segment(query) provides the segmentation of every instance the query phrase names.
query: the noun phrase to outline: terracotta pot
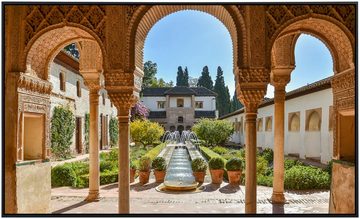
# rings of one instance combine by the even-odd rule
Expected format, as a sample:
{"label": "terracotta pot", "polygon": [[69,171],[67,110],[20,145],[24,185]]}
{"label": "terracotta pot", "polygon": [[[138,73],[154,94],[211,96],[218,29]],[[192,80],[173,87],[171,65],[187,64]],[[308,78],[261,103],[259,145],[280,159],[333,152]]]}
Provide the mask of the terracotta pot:
{"label": "terracotta pot", "polygon": [[166,176],[166,172],[165,170],[161,171],[155,170],[154,171],[155,178],[157,183],[161,183],[164,182],[165,174]]}
{"label": "terracotta pot", "polygon": [[228,175],[228,179],[230,184],[240,184],[240,182],[242,171],[240,170],[238,171],[227,171]]}
{"label": "terracotta pot", "polygon": [[135,177],[136,169],[130,169],[130,183],[131,183],[135,181]]}
{"label": "terracotta pot", "polygon": [[149,182],[150,171],[145,171],[147,172],[141,171],[139,171],[139,181],[141,184],[145,184]]}
{"label": "terracotta pot", "polygon": [[204,172],[193,172],[193,174],[195,178],[196,181],[200,183],[203,183],[204,182],[204,178],[206,173]]}
{"label": "terracotta pot", "polygon": [[224,170],[222,169],[210,169],[210,171],[213,185],[214,184],[221,184],[223,180],[223,178]]}

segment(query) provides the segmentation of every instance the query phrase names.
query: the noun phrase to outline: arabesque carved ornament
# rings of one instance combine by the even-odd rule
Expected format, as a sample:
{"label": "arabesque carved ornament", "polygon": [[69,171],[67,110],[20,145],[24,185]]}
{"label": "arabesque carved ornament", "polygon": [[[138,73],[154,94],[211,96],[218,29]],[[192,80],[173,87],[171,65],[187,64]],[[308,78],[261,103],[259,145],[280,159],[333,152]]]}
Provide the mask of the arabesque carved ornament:
{"label": "arabesque carved ornament", "polygon": [[25,73],[20,73],[20,75],[18,81],[18,88],[27,90],[28,91],[36,92],[42,94],[50,94],[52,90],[52,84],[49,82],[45,80],[43,80],[33,75]]}

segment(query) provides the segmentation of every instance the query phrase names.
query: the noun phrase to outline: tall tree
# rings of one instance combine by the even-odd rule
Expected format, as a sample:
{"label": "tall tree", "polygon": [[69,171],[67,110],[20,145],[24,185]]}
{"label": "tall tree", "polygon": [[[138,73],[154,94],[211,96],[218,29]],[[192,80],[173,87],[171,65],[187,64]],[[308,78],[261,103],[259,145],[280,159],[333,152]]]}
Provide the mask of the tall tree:
{"label": "tall tree", "polygon": [[185,67],[183,81],[183,86],[185,86],[189,87],[189,76],[188,69],[189,68]]}
{"label": "tall tree", "polygon": [[143,79],[142,88],[149,87],[156,81],[156,77],[155,76],[157,72],[157,64],[152,62],[153,61],[148,61],[144,63],[144,75]]}
{"label": "tall tree", "polygon": [[243,104],[238,100],[236,91],[235,89],[233,97],[231,101],[231,111],[229,112],[233,112],[243,107]]}
{"label": "tall tree", "polygon": [[217,69],[217,74],[215,82],[214,90],[218,95],[216,98],[216,103],[217,109],[219,112],[219,116],[222,116],[226,114],[230,111],[230,95],[227,87],[225,87],[224,77],[223,76],[223,72],[220,66]]}
{"label": "tall tree", "polygon": [[197,86],[200,87],[204,87],[209,89],[212,90],[214,89],[213,84],[213,82],[208,69],[208,66],[204,66],[200,77],[198,80]]}
{"label": "tall tree", "polygon": [[184,83],[184,72],[181,66],[178,67],[177,75],[176,86],[185,86]]}

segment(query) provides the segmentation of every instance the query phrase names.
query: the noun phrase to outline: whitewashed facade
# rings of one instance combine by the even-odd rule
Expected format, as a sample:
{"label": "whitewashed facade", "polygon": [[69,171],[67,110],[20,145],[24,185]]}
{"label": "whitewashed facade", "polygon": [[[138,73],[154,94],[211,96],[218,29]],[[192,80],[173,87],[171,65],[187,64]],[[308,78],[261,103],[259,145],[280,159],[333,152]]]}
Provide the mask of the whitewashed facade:
{"label": "whitewashed facade", "polygon": [[[297,156],[304,159],[308,158],[320,161],[325,164],[332,159],[333,137],[333,132],[332,121],[333,117],[332,112],[333,96],[329,78],[324,79],[292,91],[287,93],[285,104],[285,138],[284,151],[285,155]],[[274,108],[273,99],[267,99],[259,107],[258,111],[257,128],[257,147],[266,148],[268,147],[273,149],[274,145]],[[245,119],[244,108],[219,118],[231,121],[235,127],[235,132],[231,137],[229,141],[243,145],[245,141]]]}
{"label": "whitewashed facade", "polygon": [[177,87],[157,88],[146,88],[142,91],[141,102],[150,110],[149,119],[158,122],[167,130],[173,131],[177,130],[181,131],[190,129],[196,122],[199,118],[217,118],[218,113],[216,109],[215,100],[217,94],[203,87],[187,87],[175,86]]}
{"label": "whitewashed facade", "polygon": [[[85,141],[85,116],[89,111],[89,90],[84,84],[84,79],[80,74],[78,61],[65,52],[61,51],[51,64],[50,69],[49,81],[52,83],[53,87],[50,99],[51,103],[51,108],[50,115],[52,118],[53,111],[56,106],[68,106],[74,114],[76,122],[76,126],[74,135],[72,141],[71,149],[74,154],[84,153]],[[100,148],[103,149],[107,147],[110,143],[110,139],[108,129],[110,118],[117,116],[117,112],[116,107],[112,105],[105,89],[101,89],[99,92],[99,134]]]}

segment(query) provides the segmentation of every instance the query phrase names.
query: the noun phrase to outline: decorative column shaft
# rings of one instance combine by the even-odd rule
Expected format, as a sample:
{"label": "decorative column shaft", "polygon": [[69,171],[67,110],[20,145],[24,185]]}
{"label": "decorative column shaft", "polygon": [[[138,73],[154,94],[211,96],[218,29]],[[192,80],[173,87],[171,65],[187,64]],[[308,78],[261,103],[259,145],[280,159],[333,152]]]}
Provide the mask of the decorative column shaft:
{"label": "decorative column shaft", "polygon": [[246,105],[245,114],[245,127],[246,131],[245,142],[245,160],[246,164],[245,177],[245,213],[256,213],[257,195],[257,188],[256,165],[256,148],[257,145],[256,136],[257,138],[256,131],[257,107],[252,109]]}
{"label": "decorative column shaft", "polygon": [[130,213],[130,175],[129,156],[129,140],[130,136],[129,121],[130,118],[129,113],[129,109],[120,108],[118,110],[119,132],[119,158],[118,156],[119,161],[118,166],[119,164],[119,176],[118,174],[119,182],[118,186],[119,192],[119,200],[118,198],[119,213],[126,214]]}
{"label": "decorative column shaft", "polygon": [[287,69],[274,69],[271,74],[271,84],[275,87],[274,94],[274,153],[273,164],[274,170],[273,187],[273,191],[271,199],[273,203],[281,204],[285,203],[284,188],[284,124],[285,102],[285,94],[286,96],[285,87],[290,79],[291,68]]}
{"label": "decorative column shaft", "polygon": [[89,194],[85,201],[99,201],[99,187],[100,183],[99,164],[99,149],[98,126],[98,113],[99,113],[98,109],[99,98],[98,89],[90,89],[90,119],[89,123],[90,128],[89,133]]}
{"label": "decorative column shaft", "polygon": [[130,132],[130,126],[129,128],[130,120],[130,111],[131,107],[135,104],[138,98],[134,96],[133,92],[125,93],[121,93],[121,89],[114,89],[109,88],[108,91],[109,96],[111,100],[117,108],[118,112],[119,132],[119,143],[118,141],[119,148],[118,163],[119,167],[118,182],[118,212],[121,214],[130,214],[130,163],[129,154]]}

